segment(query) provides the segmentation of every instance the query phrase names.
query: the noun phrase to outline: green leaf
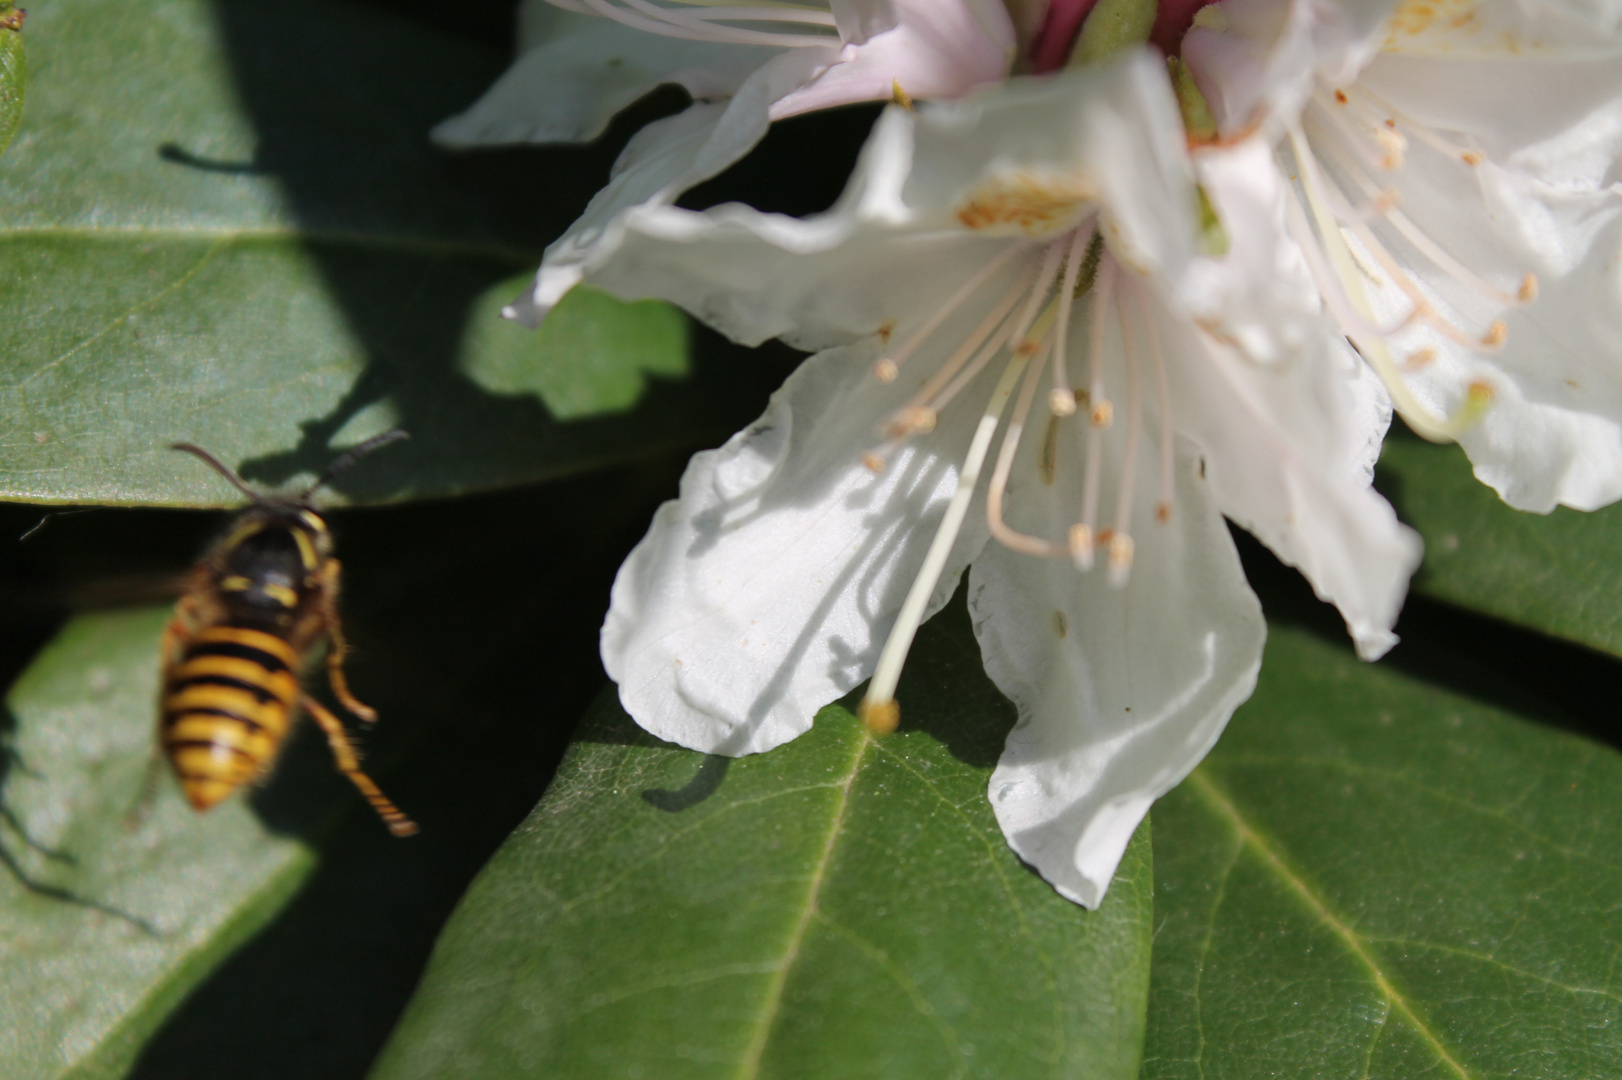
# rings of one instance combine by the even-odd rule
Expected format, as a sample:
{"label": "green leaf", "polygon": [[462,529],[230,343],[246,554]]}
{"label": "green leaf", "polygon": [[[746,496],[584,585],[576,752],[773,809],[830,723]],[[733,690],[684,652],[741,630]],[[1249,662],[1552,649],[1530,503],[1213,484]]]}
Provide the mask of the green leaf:
{"label": "green leaf", "polygon": [[4,0],[0,5],[0,153],[4,152],[14,137],[22,119],[27,78],[27,65],[20,28],[22,16],[9,0]]}
{"label": "green leaf", "polygon": [[596,705],[542,804],[487,867],[442,937],[419,992],[372,1075],[375,1080],[607,1076],[919,1078],[1131,1077],[1138,1067],[1150,930],[1149,848],[1140,831],[1102,908],[1093,915],[1059,897],[1010,853],[990,812],[984,785],[1010,723],[1011,708],[985,679],[961,603],[925,628],[903,687],[910,730],[875,741],[842,704],[821,711],[811,732],[770,753],[732,761],[678,749],[641,733],[608,694]]}
{"label": "green leaf", "polygon": [[[1206,763],[1154,809],[1157,937],[1144,1079],[1293,1077],[1377,1080],[1601,1077],[1622,1073],[1622,952],[1611,929],[1622,880],[1622,761],[1614,750],[1532,722],[1520,708],[1487,703],[1502,697],[1490,666],[1411,638],[1394,655],[1419,673],[1357,662],[1345,647],[1275,623],[1256,695],[1237,715]],[[1441,688],[1438,677],[1445,658],[1467,694]]]}
{"label": "green leaf", "polygon": [[[171,0],[57,0],[30,16],[30,122],[0,167],[0,256],[8,270],[0,322],[0,498],[44,502],[220,506],[233,495],[212,476],[164,449],[178,439],[203,445],[262,485],[313,476],[343,447],[397,425],[417,436],[340,483],[338,496],[371,501],[442,495],[547,478],[726,436],[743,421],[737,402],[756,400],[778,372],[751,365],[736,377],[667,385],[688,370],[688,332],[680,315],[594,296],[564,306],[558,328],[540,336],[497,322],[496,312],[522,288],[546,241],[579,212],[615,148],[450,158],[427,145],[428,127],[471,102],[506,66],[499,52],[369,5],[303,0],[266,4]],[[640,372],[667,381],[647,393]],[[603,354],[630,345],[634,357]]]}
{"label": "green leaf", "polygon": [[168,607],[82,617],[70,622],[16,684],[0,717],[0,733],[9,734],[0,770],[0,924],[0,1054],[8,1080],[122,1078],[148,1035],[193,985],[275,913],[314,865],[313,853],[303,843],[272,835],[243,800],[233,800],[202,818],[170,791],[159,793],[137,825],[129,813],[139,806],[154,735],[158,636],[169,614]]}
{"label": "green leaf", "polygon": [[1474,478],[1463,450],[1455,445],[1433,445],[1399,430],[1387,438],[1378,467],[1377,484],[1397,508],[1401,518],[1420,532],[1425,541],[1425,561],[1413,585],[1414,591],[1622,656],[1622,563],[1616,556],[1622,541],[1622,504],[1587,513],[1560,507],[1547,516],[1512,510],[1494,491]]}

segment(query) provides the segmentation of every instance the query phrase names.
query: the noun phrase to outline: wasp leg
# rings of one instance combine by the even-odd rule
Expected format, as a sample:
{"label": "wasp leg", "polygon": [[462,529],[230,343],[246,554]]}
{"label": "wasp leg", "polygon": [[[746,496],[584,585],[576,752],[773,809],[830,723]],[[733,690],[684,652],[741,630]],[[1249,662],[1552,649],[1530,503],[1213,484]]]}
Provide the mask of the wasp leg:
{"label": "wasp leg", "polygon": [[341,623],[337,608],[337,600],[340,583],[341,565],[337,559],[329,559],[322,570],[323,586],[320,593],[321,614],[325,622],[329,639],[327,661],[329,681],[335,696],[346,709],[367,723],[375,723],[378,717],[376,710],[358,701],[349,690],[342,663],[349,648],[342,632]]}
{"label": "wasp leg", "polygon": [[385,796],[373,781],[359,768],[358,757],[340,720],[317,701],[306,694],[301,696],[302,706],[321,727],[326,734],[337,766],[351,781],[370,803],[382,819],[391,833],[398,837],[412,836],[419,831],[419,827]]}

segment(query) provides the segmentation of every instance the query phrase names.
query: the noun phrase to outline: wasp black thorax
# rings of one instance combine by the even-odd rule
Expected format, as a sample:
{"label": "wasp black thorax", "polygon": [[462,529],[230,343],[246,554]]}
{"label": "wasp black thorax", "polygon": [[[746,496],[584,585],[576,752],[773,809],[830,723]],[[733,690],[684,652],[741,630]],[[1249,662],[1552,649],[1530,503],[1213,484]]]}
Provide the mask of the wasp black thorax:
{"label": "wasp black thorax", "polygon": [[291,628],[316,598],[322,585],[322,570],[332,551],[332,542],[322,517],[308,508],[270,504],[243,513],[217,550],[215,571],[220,600],[231,624],[278,632]]}

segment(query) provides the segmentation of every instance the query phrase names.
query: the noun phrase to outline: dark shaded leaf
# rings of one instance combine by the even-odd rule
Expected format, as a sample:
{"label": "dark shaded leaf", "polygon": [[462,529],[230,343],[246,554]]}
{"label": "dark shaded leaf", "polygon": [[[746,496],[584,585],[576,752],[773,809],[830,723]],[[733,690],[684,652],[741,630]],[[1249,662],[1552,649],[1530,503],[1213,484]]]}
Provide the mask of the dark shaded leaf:
{"label": "dark shaded leaf", "polygon": [[1414,591],[1622,656],[1622,505],[1587,513],[1560,507],[1547,516],[1515,511],[1472,475],[1467,458],[1457,445],[1436,446],[1400,431],[1388,438],[1379,463],[1377,484],[1396,506],[1403,520],[1421,532],[1426,544],[1425,561],[1413,585]]}

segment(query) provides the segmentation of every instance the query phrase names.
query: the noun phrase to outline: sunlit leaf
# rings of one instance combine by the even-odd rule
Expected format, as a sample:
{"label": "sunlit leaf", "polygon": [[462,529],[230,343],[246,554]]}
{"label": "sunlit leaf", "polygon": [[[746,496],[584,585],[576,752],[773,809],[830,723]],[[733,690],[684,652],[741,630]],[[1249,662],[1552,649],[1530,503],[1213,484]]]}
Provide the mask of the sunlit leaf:
{"label": "sunlit leaf", "polygon": [[911,731],[874,741],[843,705],[824,709],[812,732],[773,752],[734,761],[683,751],[640,733],[609,696],[594,709],[543,803],[488,866],[443,937],[418,995],[373,1074],[374,1080],[725,1076],[922,1078],[1131,1077],[1137,1072],[1150,933],[1149,850],[1143,835],[1131,848],[1103,908],[1093,915],[1061,898],[1010,854],[990,812],[984,785],[1011,719],[1011,709],[984,677],[961,605],[925,628],[903,687]]}
{"label": "sunlit leaf", "polygon": [[337,486],[336,497],[373,501],[462,492],[563,475],[675,446],[718,441],[747,420],[779,372],[749,364],[721,379],[690,381],[685,319],[658,305],[627,305],[598,294],[564,303],[556,326],[541,336],[499,321],[499,308],[516,294],[549,239],[583,206],[615,148],[451,159],[428,146],[427,128],[472,100],[505,65],[502,54],[378,6],[305,0],[268,4],[168,0],[55,0],[29,16],[30,119],[0,166],[0,254],[7,282],[0,308],[0,499],[220,506],[230,491],[164,449],[178,439],[204,445],[261,485],[317,474],[340,448],[397,425],[416,438]]}
{"label": "sunlit leaf", "polygon": [[1407,669],[1358,663],[1348,648],[1275,624],[1257,692],[1202,767],[1155,808],[1156,940],[1145,1080],[1311,1077],[1375,1080],[1602,1077],[1622,1074],[1622,951],[1611,929],[1622,880],[1622,760],[1614,750],[1544,726],[1501,699],[1490,667],[1454,666],[1466,693],[1441,687],[1436,645],[1404,644]]}

